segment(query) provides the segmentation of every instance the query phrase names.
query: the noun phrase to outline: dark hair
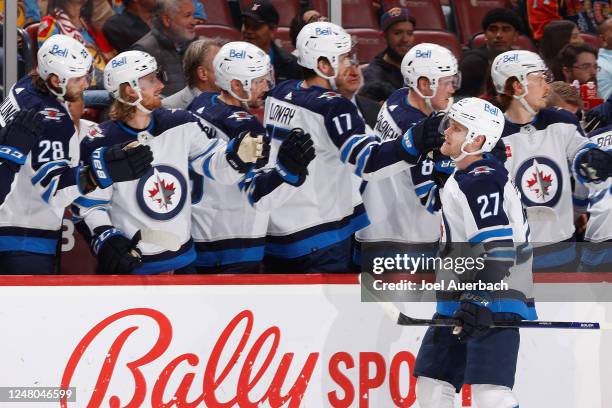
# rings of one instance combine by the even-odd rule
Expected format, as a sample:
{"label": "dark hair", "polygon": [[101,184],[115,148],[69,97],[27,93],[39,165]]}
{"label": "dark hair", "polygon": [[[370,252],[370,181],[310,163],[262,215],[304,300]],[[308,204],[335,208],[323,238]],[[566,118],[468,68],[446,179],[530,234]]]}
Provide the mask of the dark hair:
{"label": "dark hair", "polygon": [[573,29],[577,27],[574,22],[566,20],[558,20],[549,22],[543,29],[543,31],[539,46],[540,52],[545,62],[548,63],[556,58],[560,50],[569,43]]}
{"label": "dark hair", "polygon": [[293,18],[290,23],[289,28],[289,35],[292,43],[295,48],[296,44],[297,37],[302,28],[304,27],[305,23],[303,19],[303,15],[308,11],[313,9],[308,7],[307,8],[298,12]]}
{"label": "dark hair", "polygon": [[316,72],[312,69],[307,68],[300,66],[301,70],[301,75],[303,79],[309,79],[318,76]]}
{"label": "dark hair", "polygon": [[598,53],[596,49],[592,46],[585,43],[579,44],[568,44],[560,51],[558,56],[560,67],[571,67],[575,64],[577,60],[577,56],[582,53],[589,53],[593,54],[597,58]]}
{"label": "dark hair", "polygon": [[486,13],[482,21],[482,28],[485,32],[491,24],[498,22],[503,22],[512,25],[517,32],[522,32],[522,23],[520,18],[513,10],[505,8],[495,8]]}
{"label": "dark hair", "polygon": [[[80,13],[80,17],[84,19],[87,24],[92,24],[93,6],[93,0],[87,0],[85,4],[82,7]],[[53,11],[56,9],[64,10],[66,5],[71,0],[48,0],[47,15],[53,15]]]}

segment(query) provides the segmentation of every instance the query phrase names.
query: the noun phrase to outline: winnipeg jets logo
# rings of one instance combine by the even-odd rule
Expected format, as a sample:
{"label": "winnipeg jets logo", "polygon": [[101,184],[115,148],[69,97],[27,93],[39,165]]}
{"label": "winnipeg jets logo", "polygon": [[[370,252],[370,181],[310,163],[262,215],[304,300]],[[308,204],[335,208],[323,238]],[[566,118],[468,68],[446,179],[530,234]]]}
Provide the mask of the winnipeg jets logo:
{"label": "winnipeg jets logo", "polygon": [[330,99],[341,97],[341,94],[332,91],[328,91],[326,92],[325,92],[318,97],[318,99],[324,98],[328,100],[332,100]]}
{"label": "winnipeg jets logo", "polygon": [[140,209],[150,217],[157,220],[169,220],[173,218],[183,209],[187,196],[189,193],[185,177],[179,171],[172,167],[165,165],[156,165],[153,169],[140,179],[137,188],[137,199]]}
{"label": "winnipeg jets logo", "polygon": [[86,136],[89,139],[93,139],[97,138],[104,137],[103,133],[98,125],[91,125],[87,131]]}
{"label": "winnipeg jets logo", "polygon": [[488,166],[479,166],[468,172],[471,174],[475,175],[475,176],[483,174],[488,174],[495,170],[494,169]]}
{"label": "winnipeg jets logo", "polygon": [[58,109],[54,108],[46,108],[39,112],[39,113],[43,115],[45,120],[61,121],[61,118],[65,116],[65,113],[60,112]]}
{"label": "winnipeg jets logo", "polygon": [[522,163],[517,172],[516,177],[523,201],[528,206],[544,205],[549,206],[555,206],[560,197],[562,189],[562,174],[558,165],[553,161],[545,157],[533,157]]}
{"label": "winnipeg jets logo", "polygon": [[237,111],[228,116],[228,119],[234,119],[238,121],[241,121],[250,119],[253,116],[248,113],[243,111]]}

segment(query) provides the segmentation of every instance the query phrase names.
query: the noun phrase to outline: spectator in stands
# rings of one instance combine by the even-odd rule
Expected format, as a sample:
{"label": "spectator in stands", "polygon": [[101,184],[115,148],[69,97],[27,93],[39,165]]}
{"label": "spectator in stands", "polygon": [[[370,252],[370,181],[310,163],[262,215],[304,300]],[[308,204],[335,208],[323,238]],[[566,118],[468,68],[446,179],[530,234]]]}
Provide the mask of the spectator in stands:
{"label": "spectator in stands", "polygon": [[612,95],[612,18],[608,18],[599,28],[600,36],[602,40],[602,46],[599,50],[597,61],[599,67],[599,71],[597,74],[598,93],[601,98],[606,99]]}
{"label": "spectator in stands", "polygon": [[409,10],[404,8],[393,8],[384,13],[381,19],[381,26],[387,45],[386,49],[380,53],[372,60],[364,71],[364,76],[366,83],[387,83],[383,88],[391,90],[388,94],[383,94],[381,99],[376,100],[382,102],[387,99],[393,91],[404,86],[404,80],[400,70],[400,65],[404,56],[414,44],[414,32],[416,21],[414,17],[410,15]]}
{"label": "spectator in stands", "polygon": [[109,18],[115,14],[111,5],[108,0],[93,0],[93,8],[91,20],[94,27],[97,31],[101,31],[104,24]]}
{"label": "spectator in stands", "polygon": [[[71,37],[83,44],[94,59],[92,80],[89,88],[103,90],[103,71],[107,61],[111,59],[116,53],[103,34],[94,27],[91,19],[93,11],[93,0],[48,0],[48,13],[41,21],[38,30],[38,39],[39,47],[47,39],[55,34],[63,34]],[[110,103],[110,98],[106,101]]]}
{"label": "spectator in stands", "polygon": [[161,68],[161,78],[164,84],[164,95],[171,95],[181,90],[186,85],[182,67],[182,55],[189,44],[195,37],[195,29],[194,8],[191,0],[157,0],[153,15],[153,29],[133,45],[132,49],[146,52],[153,56]]}
{"label": "spectator in stands", "polygon": [[269,0],[255,0],[242,14],[242,21],[241,32],[244,41],[252,43],[268,53],[275,72],[275,79],[277,83],[289,79],[299,79],[301,70],[295,57],[276,45],[274,39],[279,20],[279,15],[276,9]]}
{"label": "spectator in stands", "polygon": [[485,38],[485,43],[482,47],[469,50],[463,54],[459,65],[459,69],[462,75],[461,88],[455,93],[459,96],[468,96],[477,97],[486,92],[485,86],[490,73],[490,65],[496,56],[504,52],[511,50],[514,43],[517,39],[522,29],[521,21],[518,15],[510,9],[501,8],[497,8],[489,11],[482,20],[482,26]]}
{"label": "spectator in stands", "polygon": [[582,110],[583,102],[577,89],[566,82],[560,81],[555,81],[550,84],[550,92],[548,98],[548,107],[556,107],[564,109],[574,114],[578,114],[578,112]]}
{"label": "spectator in stands", "polygon": [[300,12],[291,20],[289,30],[289,34],[291,42],[294,48],[296,48],[296,42],[297,36],[302,28],[307,24],[314,22],[321,21],[328,21],[327,17],[321,15],[318,11],[308,7],[306,10]]}
{"label": "spectator in stands", "polygon": [[151,29],[152,25],[152,15],[156,4],[155,0],[123,0],[124,9],[122,13],[114,15],[107,20],[103,27],[103,31],[106,37],[113,47],[119,52],[127,51],[141,38],[145,36]]}
{"label": "spectator in stands", "polygon": [[350,60],[350,65],[340,70],[336,79],[336,84],[338,92],[351,101],[357,108],[360,115],[366,123],[366,133],[374,133],[373,129],[375,127],[379,111],[381,106],[375,101],[361,95],[357,95],[360,89],[363,85],[364,79],[355,55]]}
{"label": "spectator in stands", "polygon": [[589,44],[568,44],[559,52],[559,62],[565,82],[572,83],[577,80],[579,84],[596,81],[596,76],[598,71],[597,56],[597,50]]}
{"label": "spectator in stands", "polygon": [[578,28],[575,23],[567,20],[559,20],[550,22],[543,28],[541,40],[539,44],[540,53],[544,60],[556,79],[562,81],[563,77],[559,64],[558,57],[559,51],[566,45],[571,43],[576,44],[582,42]]}
{"label": "spectator in stands", "polygon": [[193,99],[203,92],[218,92],[219,89],[215,83],[215,76],[212,62],[219,50],[226,42],[220,39],[202,39],[194,41],[190,44],[185,53],[183,60],[183,67],[184,75],[187,81],[187,86],[180,91],[168,97],[162,99],[162,106],[171,109],[186,109]]}

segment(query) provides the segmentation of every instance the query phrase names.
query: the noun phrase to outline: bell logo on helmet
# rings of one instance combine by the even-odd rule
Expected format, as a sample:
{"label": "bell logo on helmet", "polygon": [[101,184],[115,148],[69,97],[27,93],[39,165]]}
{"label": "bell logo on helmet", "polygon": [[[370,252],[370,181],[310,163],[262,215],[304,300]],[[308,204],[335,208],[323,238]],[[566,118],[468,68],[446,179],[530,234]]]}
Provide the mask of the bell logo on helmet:
{"label": "bell logo on helmet", "polygon": [[124,65],[127,63],[127,59],[125,56],[120,59],[113,59],[112,62],[112,68],[116,68]]}
{"label": "bell logo on helmet", "polygon": [[332,32],[331,27],[323,28],[321,28],[317,27],[315,31],[315,32],[317,36],[321,36],[332,35]]}
{"label": "bell logo on helmet", "polygon": [[229,53],[229,57],[231,58],[244,59],[246,56],[246,50],[239,51],[234,49],[231,49]]}
{"label": "bell logo on helmet", "polygon": [[58,44],[54,44],[50,52],[50,54],[63,57],[66,58],[68,55],[68,49],[66,48],[61,48]]}
{"label": "bell logo on helmet", "polygon": [[513,53],[515,54],[508,55],[504,55],[502,59],[502,62],[505,63],[518,62],[518,53]]}
{"label": "bell logo on helmet", "polygon": [[498,116],[499,112],[499,109],[487,103],[485,103],[484,106],[484,111],[489,113],[493,115],[494,116]]}
{"label": "bell logo on helmet", "polygon": [[416,50],[416,54],[415,57],[418,58],[431,58],[432,54],[432,51],[430,50],[424,51],[420,50]]}

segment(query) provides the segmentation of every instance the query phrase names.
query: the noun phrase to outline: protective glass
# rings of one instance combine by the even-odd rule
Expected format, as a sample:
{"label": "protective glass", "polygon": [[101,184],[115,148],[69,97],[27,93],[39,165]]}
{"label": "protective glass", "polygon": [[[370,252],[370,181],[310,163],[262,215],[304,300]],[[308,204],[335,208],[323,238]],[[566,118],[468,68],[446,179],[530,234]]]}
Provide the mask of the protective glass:
{"label": "protective glass", "polygon": [[461,71],[456,74],[451,76],[441,77],[438,81],[438,86],[439,88],[443,88],[447,86],[452,86],[452,87],[454,91],[458,90],[461,86],[461,82],[462,78],[461,75]]}
{"label": "protective glass", "polygon": [[554,81],[554,77],[551,71],[549,70],[545,70],[547,71],[542,71],[532,72],[527,75],[527,78],[535,83],[540,85],[545,83],[549,84]]}
{"label": "protective glass", "polygon": [[138,79],[138,84],[141,89],[151,89],[157,87],[162,81],[160,77],[160,70],[156,70],[158,71],[153,72]]}
{"label": "protective glass", "polygon": [[272,89],[275,85],[275,82],[273,70],[271,69],[268,73],[264,75],[254,79],[251,82],[251,89],[259,89],[265,85],[267,82],[268,89]]}
{"label": "protective glass", "polygon": [[467,128],[458,122],[451,118],[449,114],[447,113],[442,120],[439,125],[438,130],[440,134],[444,135],[444,133],[450,128],[454,128],[450,130],[463,131],[467,131]]}

